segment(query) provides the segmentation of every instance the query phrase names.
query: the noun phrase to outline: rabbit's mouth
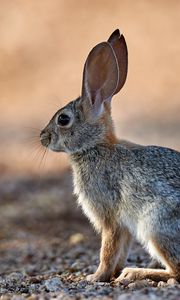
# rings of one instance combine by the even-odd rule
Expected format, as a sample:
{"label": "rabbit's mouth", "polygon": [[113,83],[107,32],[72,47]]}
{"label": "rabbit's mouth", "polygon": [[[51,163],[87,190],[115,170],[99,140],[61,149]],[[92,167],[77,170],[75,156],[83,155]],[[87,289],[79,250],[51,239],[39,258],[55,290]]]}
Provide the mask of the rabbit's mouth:
{"label": "rabbit's mouth", "polygon": [[57,152],[65,152],[65,150],[63,146],[61,145],[59,145],[58,141],[58,137],[54,132],[53,134],[47,131],[43,130],[42,131],[40,135],[40,141],[43,146],[50,149],[51,150]]}

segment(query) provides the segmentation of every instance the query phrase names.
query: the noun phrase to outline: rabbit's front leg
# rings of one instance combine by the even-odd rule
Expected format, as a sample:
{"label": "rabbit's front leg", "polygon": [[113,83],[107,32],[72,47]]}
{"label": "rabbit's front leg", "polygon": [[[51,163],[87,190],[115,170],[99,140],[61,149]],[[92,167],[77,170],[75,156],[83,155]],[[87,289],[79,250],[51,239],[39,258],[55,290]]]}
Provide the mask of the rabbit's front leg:
{"label": "rabbit's front leg", "polygon": [[116,266],[114,273],[114,277],[115,277],[119,276],[120,273],[124,267],[126,262],[129,251],[129,250],[131,243],[132,239],[132,235],[131,234],[127,228],[124,228],[122,231],[121,235],[120,244],[120,254],[119,259]]}
{"label": "rabbit's front leg", "polygon": [[[102,242],[100,256],[100,263],[98,268],[96,272],[93,274],[87,276],[87,280],[90,281],[109,281],[116,268],[121,252],[121,248],[124,249],[128,248],[123,244],[123,242],[127,242],[123,239],[123,235],[125,231],[119,227],[119,225],[106,228],[105,226],[102,230]],[[127,256],[123,254],[125,257]],[[122,244],[121,242],[122,239]]]}

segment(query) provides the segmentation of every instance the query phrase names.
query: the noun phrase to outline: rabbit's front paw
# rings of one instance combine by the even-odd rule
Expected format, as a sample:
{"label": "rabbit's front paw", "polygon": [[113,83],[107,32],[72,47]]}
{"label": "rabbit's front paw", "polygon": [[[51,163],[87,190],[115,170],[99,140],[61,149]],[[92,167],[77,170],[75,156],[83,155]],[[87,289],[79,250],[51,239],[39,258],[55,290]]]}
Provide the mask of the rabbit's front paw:
{"label": "rabbit's front paw", "polygon": [[109,281],[110,277],[109,279],[109,274],[103,273],[93,273],[95,274],[91,274],[86,277],[87,282],[88,281],[95,282],[105,282]]}

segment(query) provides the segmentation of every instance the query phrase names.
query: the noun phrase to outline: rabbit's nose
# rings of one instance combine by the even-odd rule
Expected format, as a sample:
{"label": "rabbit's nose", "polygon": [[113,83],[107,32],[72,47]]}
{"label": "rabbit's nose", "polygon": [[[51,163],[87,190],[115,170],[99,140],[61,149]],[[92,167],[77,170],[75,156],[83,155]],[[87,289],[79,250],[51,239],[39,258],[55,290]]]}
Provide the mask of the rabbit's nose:
{"label": "rabbit's nose", "polygon": [[42,145],[46,147],[48,147],[51,141],[51,134],[48,132],[44,130],[42,130],[40,134],[40,140]]}

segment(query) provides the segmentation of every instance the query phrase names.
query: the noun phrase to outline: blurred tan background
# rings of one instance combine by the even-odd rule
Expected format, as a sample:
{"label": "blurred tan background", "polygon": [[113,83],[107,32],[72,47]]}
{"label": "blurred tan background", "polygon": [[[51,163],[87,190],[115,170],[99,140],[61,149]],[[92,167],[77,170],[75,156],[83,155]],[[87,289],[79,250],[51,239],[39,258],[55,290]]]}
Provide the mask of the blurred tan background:
{"label": "blurred tan background", "polygon": [[0,7],[0,145],[0,171],[2,175],[18,175],[38,173],[46,173],[63,168],[68,164],[66,154],[49,153],[46,162],[41,162],[43,153],[36,149],[37,145],[31,144],[31,137],[37,137],[37,144],[39,132],[29,127],[42,129],[55,111],[60,107],[80,94],[83,65],[88,53],[94,45],[107,39],[114,29],[119,28],[126,38],[129,51],[129,68],[128,79],[124,88],[113,100],[113,114],[118,136],[138,143],[149,144],[156,144],[180,149],[180,0],[162,0],[157,1],[139,0],[135,1],[125,0],[100,0],[96,1],[80,0],[41,0],[37,1],[21,0],[0,0]]}

